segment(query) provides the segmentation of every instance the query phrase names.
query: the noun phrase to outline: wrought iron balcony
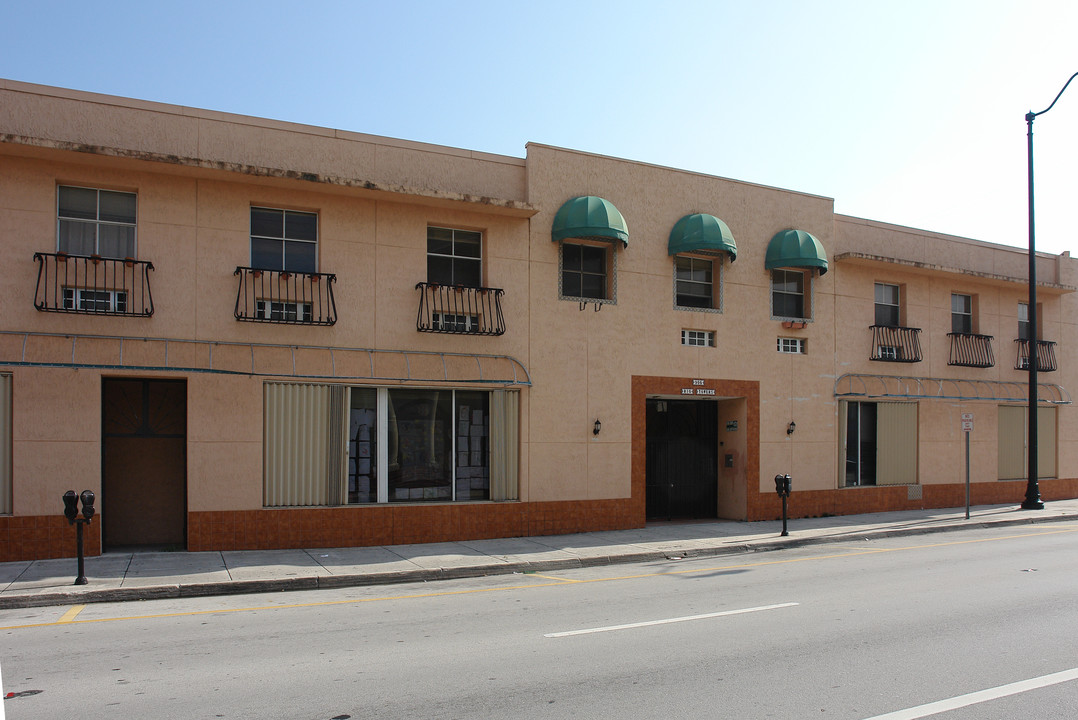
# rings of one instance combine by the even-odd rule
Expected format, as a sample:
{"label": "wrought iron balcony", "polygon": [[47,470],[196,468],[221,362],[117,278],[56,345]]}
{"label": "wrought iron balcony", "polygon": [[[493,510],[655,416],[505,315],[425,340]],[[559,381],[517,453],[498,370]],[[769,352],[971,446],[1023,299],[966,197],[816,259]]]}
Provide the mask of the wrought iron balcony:
{"label": "wrought iron balcony", "polygon": [[332,285],[336,280],[335,274],[279,271],[237,266],[234,274],[240,278],[235,310],[235,318],[242,321],[308,325],[334,325],[337,317]]}
{"label": "wrought iron balcony", "polygon": [[994,357],[992,347],[992,336],[968,333],[947,333],[950,340],[950,358],[948,364],[954,366],[960,366],[986,368],[994,366]]}
{"label": "wrought iron balcony", "polygon": [[87,256],[58,253],[34,253],[34,259],[39,266],[34,305],[38,311],[133,317],[148,317],[153,315],[154,308],[148,272],[154,269],[152,263],[131,258],[119,259],[91,255]]}
{"label": "wrought iron balcony", "polygon": [[922,355],[919,340],[920,328],[911,328],[894,326],[874,325],[871,328],[873,335],[870,359],[876,361],[913,363],[922,361]]}
{"label": "wrought iron balcony", "polygon": [[505,324],[500,301],[504,291],[496,288],[453,286],[421,282],[415,286],[420,292],[420,302],[417,320],[417,330],[425,332],[499,336],[505,333]]}
{"label": "wrought iron balcony", "polygon": [[[1037,372],[1049,372],[1057,370],[1056,360],[1054,347],[1056,343],[1051,341],[1037,341]],[[1017,349],[1017,356],[1015,368],[1021,370],[1030,370],[1030,355],[1029,340],[1023,339],[1016,339]]]}

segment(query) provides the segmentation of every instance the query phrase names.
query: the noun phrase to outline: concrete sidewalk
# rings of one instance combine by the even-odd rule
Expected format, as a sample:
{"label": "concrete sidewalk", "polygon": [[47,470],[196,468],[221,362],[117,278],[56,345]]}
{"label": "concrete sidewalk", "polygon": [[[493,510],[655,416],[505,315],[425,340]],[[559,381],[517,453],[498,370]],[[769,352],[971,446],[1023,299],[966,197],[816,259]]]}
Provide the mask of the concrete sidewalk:
{"label": "concrete sidewalk", "polygon": [[424,581],[692,557],[708,557],[817,544],[948,531],[971,528],[1078,520],[1078,500],[1049,501],[1043,510],[1025,511],[1014,505],[972,507],[970,520],[965,520],[965,508],[925,510],[790,520],[788,537],[780,537],[781,521],[755,522],[720,521],[683,523],[656,523],[642,529],[563,535],[376,547],[262,551],[109,553],[84,561],[88,585],[73,586],[78,564],[74,558],[0,564],[0,609],[11,608],[325,588]]}

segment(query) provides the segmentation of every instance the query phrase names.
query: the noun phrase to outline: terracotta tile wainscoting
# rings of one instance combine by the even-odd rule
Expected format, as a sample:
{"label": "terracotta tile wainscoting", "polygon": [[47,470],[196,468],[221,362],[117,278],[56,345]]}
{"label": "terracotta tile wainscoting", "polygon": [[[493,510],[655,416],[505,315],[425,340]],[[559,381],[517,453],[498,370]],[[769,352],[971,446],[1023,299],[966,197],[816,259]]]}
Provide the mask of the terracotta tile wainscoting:
{"label": "terracotta tile wainscoting", "polygon": [[[965,483],[921,486],[922,498],[909,500],[908,486],[871,486],[799,492],[795,489],[788,500],[788,518],[798,518],[862,514],[904,510],[965,507]],[[1008,480],[991,482],[970,482],[970,505],[1019,504],[1025,499],[1026,480]],[[750,520],[775,520],[781,518],[781,499],[775,493],[757,493],[754,499],[750,490]],[[1041,479],[1038,483],[1042,499],[1046,502],[1078,496],[1078,478]]]}
{"label": "terracotta tile wainscoting", "polygon": [[[70,524],[61,512],[56,515],[42,516],[0,516],[0,562],[76,557],[77,552],[76,527]],[[95,556],[101,554],[100,531],[101,515],[97,514],[83,532],[84,556]]]}
{"label": "terracotta tile wainscoting", "polygon": [[272,508],[248,511],[188,512],[188,551],[205,551],[374,546],[561,534],[642,527],[643,516],[633,512],[631,499],[524,503],[519,502],[420,506],[412,505],[365,507],[295,508]]}

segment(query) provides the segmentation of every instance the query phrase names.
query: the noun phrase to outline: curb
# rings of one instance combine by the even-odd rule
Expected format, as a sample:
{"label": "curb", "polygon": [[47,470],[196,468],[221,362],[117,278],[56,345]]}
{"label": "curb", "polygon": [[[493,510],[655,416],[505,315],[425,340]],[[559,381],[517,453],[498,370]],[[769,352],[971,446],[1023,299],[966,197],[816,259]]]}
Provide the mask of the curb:
{"label": "curb", "polygon": [[418,583],[521,573],[531,573],[648,562],[659,562],[673,559],[717,557],[861,540],[923,535],[967,529],[1029,525],[1078,520],[1078,514],[993,520],[948,522],[944,525],[907,528],[878,528],[855,532],[849,531],[836,535],[766,539],[735,544],[690,548],[680,551],[644,551],[621,554],[546,560],[531,562],[511,562],[433,569],[421,569],[380,573],[282,578],[278,579],[163,585],[76,591],[60,591],[36,594],[0,595],[0,609],[15,609],[47,606],[185,598]]}

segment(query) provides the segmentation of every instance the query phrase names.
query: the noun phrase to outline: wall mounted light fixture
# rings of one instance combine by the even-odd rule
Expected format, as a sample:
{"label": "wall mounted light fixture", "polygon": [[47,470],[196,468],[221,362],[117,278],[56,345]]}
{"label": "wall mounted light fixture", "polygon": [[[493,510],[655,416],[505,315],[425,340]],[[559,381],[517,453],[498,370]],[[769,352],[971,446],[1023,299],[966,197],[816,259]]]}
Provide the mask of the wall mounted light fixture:
{"label": "wall mounted light fixture", "polygon": [[593,435],[599,435],[601,428],[601,423],[599,419],[596,419],[593,428]]}
{"label": "wall mounted light fixture", "polygon": [[796,423],[792,420],[788,425],[786,431],[787,435],[792,435],[796,428]]}

